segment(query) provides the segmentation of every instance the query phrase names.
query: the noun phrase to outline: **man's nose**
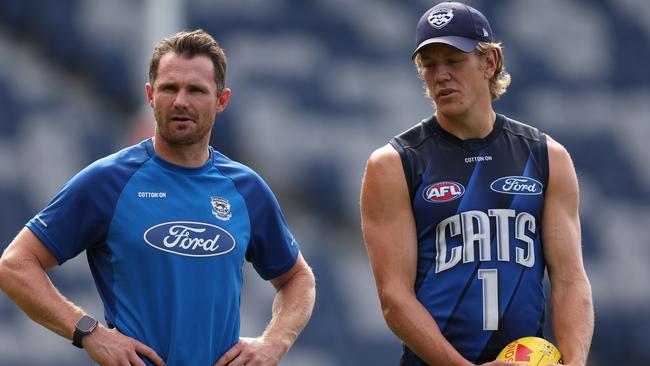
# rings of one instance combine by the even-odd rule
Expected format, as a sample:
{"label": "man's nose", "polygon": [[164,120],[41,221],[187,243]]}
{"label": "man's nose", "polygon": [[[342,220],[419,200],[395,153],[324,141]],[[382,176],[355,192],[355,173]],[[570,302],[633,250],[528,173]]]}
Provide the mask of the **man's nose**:
{"label": "man's nose", "polygon": [[443,82],[448,81],[451,79],[451,75],[448,68],[444,65],[440,65],[435,69],[434,80],[437,82]]}
{"label": "man's nose", "polygon": [[185,108],[189,105],[188,95],[186,91],[181,89],[176,94],[174,101],[174,107],[179,108]]}

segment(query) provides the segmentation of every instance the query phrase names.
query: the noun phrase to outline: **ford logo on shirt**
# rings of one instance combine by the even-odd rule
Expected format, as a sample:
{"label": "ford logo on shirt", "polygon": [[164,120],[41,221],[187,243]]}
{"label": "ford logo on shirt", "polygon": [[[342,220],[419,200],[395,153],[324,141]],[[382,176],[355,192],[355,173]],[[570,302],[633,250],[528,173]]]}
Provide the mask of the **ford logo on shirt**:
{"label": "ford logo on shirt", "polygon": [[204,257],[221,255],[229,252],[235,248],[235,239],[229,232],[220,227],[206,223],[177,221],[158,224],[148,229],[144,234],[144,239],[147,244],[157,249],[174,254],[195,257]]}
{"label": "ford logo on shirt", "polygon": [[497,179],[491,183],[490,187],[493,191],[501,193],[511,194],[538,195],[542,193],[543,185],[538,181],[529,177],[519,176],[508,176]]}

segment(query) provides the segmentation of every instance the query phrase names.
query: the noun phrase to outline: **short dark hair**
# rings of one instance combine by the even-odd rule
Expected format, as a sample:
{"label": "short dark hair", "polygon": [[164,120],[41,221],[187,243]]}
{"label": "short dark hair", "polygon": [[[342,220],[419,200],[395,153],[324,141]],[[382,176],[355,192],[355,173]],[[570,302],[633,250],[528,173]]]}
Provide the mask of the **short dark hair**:
{"label": "short dark hair", "polygon": [[226,66],[227,62],[224,50],[219,45],[210,35],[201,29],[198,29],[190,32],[186,31],[179,32],[160,41],[154,48],[149,67],[149,82],[153,85],[157,75],[159,63],[162,56],[169,52],[173,52],[184,57],[191,58],[198,55],[205,55],[211,59],[214,67],[214,75],[217,88],[217,94],[221,94],[225,87],[226,77]]}

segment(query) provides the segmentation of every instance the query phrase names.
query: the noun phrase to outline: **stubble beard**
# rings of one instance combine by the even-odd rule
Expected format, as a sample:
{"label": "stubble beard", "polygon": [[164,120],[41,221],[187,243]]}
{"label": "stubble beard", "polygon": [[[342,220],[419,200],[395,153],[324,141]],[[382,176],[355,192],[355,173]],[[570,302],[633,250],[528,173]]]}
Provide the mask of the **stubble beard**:
{"label": "stubble beard", "polygon": [[[173,122],[168,122],[162,114],[163,113],[155,113],[155,116],[157,133],[169,146],[184,146],[193,145],[203,140],[211,131],[211,126],[202,129],[197,122],[196,128],[193,132],[187,133],[183,131],[177,131],[170,126]],[[198,115],[197,119],[201,117]]]}

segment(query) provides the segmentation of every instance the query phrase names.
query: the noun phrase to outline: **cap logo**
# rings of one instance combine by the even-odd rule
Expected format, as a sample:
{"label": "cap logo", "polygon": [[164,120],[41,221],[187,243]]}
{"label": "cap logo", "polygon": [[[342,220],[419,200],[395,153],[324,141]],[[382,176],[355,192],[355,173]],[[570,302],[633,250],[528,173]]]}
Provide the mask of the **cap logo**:
{"label": "cap logo", "polygon": [[489,37],[489,35],[488,31],[484,28],[482,29],[483,33],[484,38],[485,37]]}
{"label": "cap logo", "polygon": [[427,18],[429,23],[436,29],[440,29],[447,25],[451,21],[453,17],[453,10],[446,8],[441,8],[431,12]]}

